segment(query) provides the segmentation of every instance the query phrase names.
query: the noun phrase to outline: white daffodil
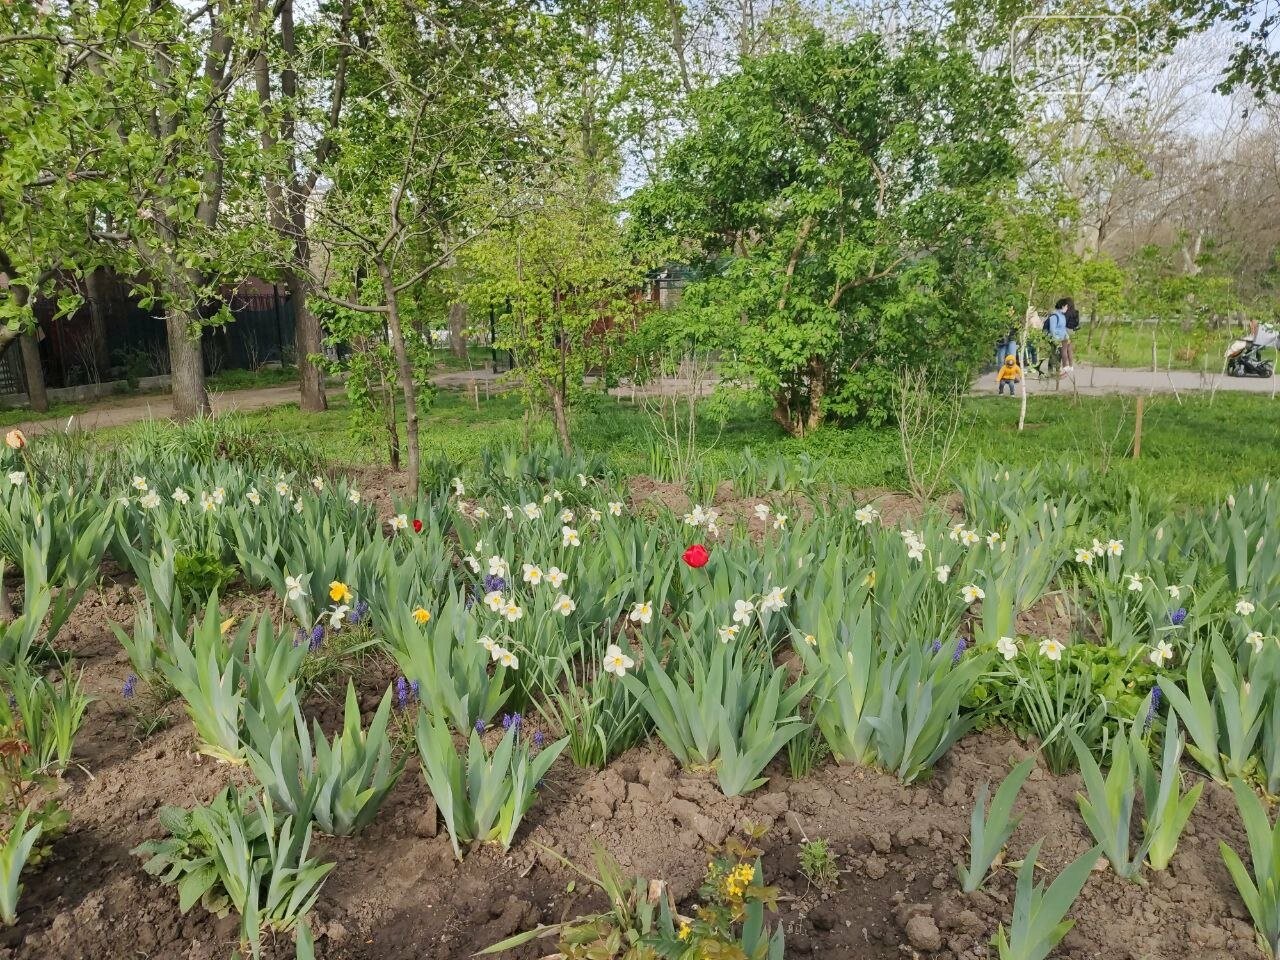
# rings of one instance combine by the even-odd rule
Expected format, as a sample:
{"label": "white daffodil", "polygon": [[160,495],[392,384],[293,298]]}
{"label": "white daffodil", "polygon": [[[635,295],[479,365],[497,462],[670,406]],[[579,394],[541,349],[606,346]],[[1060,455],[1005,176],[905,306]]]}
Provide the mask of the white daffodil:
{"label": "white daffodil", "polygon": [[299,499],[295,501],[294,500],[293,509],[295,513],[300,514],[304,511],[304,505],[303,500]]}
{"label": "white daffodil", "polygon": [[754,510],[755,514],[759,520],[764,521],[768,518],[770,511],[770,506],[764,503],[760,503],[754,506]]}
{"label": "white daffodil", "polygon": [[325,482],[323,478],[319,476],[316,476],[311,479],[310,483],[317,492],[323,492],[325,486]]}
{"label": "white daffodil", "polygon": [[455,477],[450,481],[453,487],[454,495],[459,498],[463,497],[465,494],[465,488],[460,478]]}
{"label": "white daffodil", "polygon": [[589,510],[589,517],[591,522],[599,522],[602,518],[602,513],[597,508],[591,507]]}
{"label": "white daffodil", "polygon": [[576,610],[576,604],[573,599],[566,594],[560,594],[552,605],[552,609],[566,617]]}
{"label": "white daffodil", "polygon": [[255,488],[251,488],[246,494],[246,498],[252,505],[257,506],[261,504],[261,496]]}
{"label": "white daffodil", "polygon": [[202,491],[199,497],[200,507],[205,512],[213,512],[216,508],[217,504],[213,497],[206,491]]}
{"label": "white daffodil", "polygon": [[1181,591],[1179,585],[1168,585],[1167,591],[1170,598],[1176,600],[1180,599],[1181,595]]}
{"label": "white daffodil", "polygon": [[1235,605],[1235,611],[1237,615],[1244,616],[1248,616],[1254,613],[1256,608],[1255,604],[1246,598],[1240,598]]}
{"label": "white daffodil", "polygon": [[144,477],[136,474],[132,479],[131,485],[135,490],[142,491],[146,491],[149,487],[147,479]]}
{"label": "white daffodil", "polygon": [[8,472],[8,478],[11,484],[16,486],[21,485],[26,481],[26,473],[20,470],[16,471]]}
{"label": "white daffodil", "polygon": [[1004,660],[1009,661],[1015,658],[1018,653],[1018,647],[1016,642],[1013,638],[1006,636],[1001,636],[997,642],[997,650]]}
{"label": "white daffodil", "polygon": [[574,519],[574,514],[572,510],[568,508],[564,508],[559,514],[559,518],[562,524],[570,524]]}
{"label": "white daffodil", "polygon": [[301,576],[286,575],[285,579],[286,595],[286,600],[291,601],[298,599],[307,593]]}
{"label": "white daffodil", "polygon": [[555,566],[552,566],[545,574],[547,580],[553,588],[558,589],[566,582],[568,575]]}
{"label": "white daffodil", "polygon": [[1001,540],[1001,536],[998,532],[992,531],[986,536],[986,543],[989,548],[994,548]]}
{"label": "white daffodil", "polygon": [[341,630],[343,622],[349,613],[350,608],[346,604],[342,604],[335,607],[327,613],[331,629],[336,631]]}
{"label": "white daffodil", "polygon": [[1092,553],[1096,556],[1100,557],[1104,555],[1106,549],[1105,545],[1096,538],[1094,538],[1090,548]]}
{"label": "white daffodil", "polygon": [[726,644],[735,639],[740,628],[737,624],[732,624],[724,627],[718,628],[717,632],[721,642]]}
{"label": "white daffodil", "polygon": [[358,505],[361,501],[361,495],[358,489],[353,488],[348,491],[347,498],[352,504]]}
{"label": "white daffodil", "polygon": [[498,555],[493,555],[488,560],[488,571],[490,576],[505,576],[508,569],[507,561]]}
{"label": "white daffodil", "polygon": [[1059,661],[1065,648],[1058,640],[1051,638],[1044,638],[1039,645],[1039,654],[1052,661]]}
{"label": "white daffodil", "polygon": [[1174,653],[1172,645],[1167,641],[1162,640],[1158,642],[1149,655],[1148,659],[1157,667],[1162,667],[1167,663],[1173,659]]}
{"label": "white daffodil", "polygon": [[541,517],[542,513],[541,507],[536,504],[531,502],[526,504],[522,507],[522,511],[527,518],[531,520],[536,519]]}
{"label": "white daffodil", "polygon": [[1128,575],[1128,590],[1132,592],[1140,592],[1143,588],[1143,579],[1137,574],[1132,573]]}
{"label": "white daffodil", "polygon": [[785,530],[788,519],[788,516],[784,514],[779,513],[774,515],[773,528],[777,530]]}
{"label": "white daffodil", "polygon": [[610,673],[622,678],[628,670],[634,667],[634,660],[629,656],[623,653],[620,647],[615,644],[611,644],[607,646],[603,663],[603,667],[606,673]]}
{"label": "white daffodil", "polygon": [[582,473],[578,473],[577,478],[581,489],[585,489],[588,485],[588,481],[586,476]]}
{"label": "white daffodil", "polygon": [[963,587],[960,595],[966,604],[971,604],[978,600],[985,599],[985,592],[978,586],[974,584],[970,584]]}
{"label": "white daffodil", "polygon": [[754,605],[750,601],[744,600],[737,600],[735,603],[735,609],[732,618],[735,623],[739,623],[744,625],[749,624],[755,611]]}
{"label": "white daffodil", "polygon": [[498,658],[498,662],[502,667],[510,669],[518,669],[519,665],[519,661],[515,654],[506,649],[502,649],[499,654]]}
{"label": "white daffodil", "polygon": [[161,500],[159,494],[154,491],[149,491],[141,497],[139,502],[142,507],[149,510],[154,509],[159,506]]}
{"label": "white daffodil", "polygon": [[817,644],[817,638],[812,634],[805,634],[802,639],[808,645],[815,648]]}
{"label": "white daffodil", "polygon": [[760,601],[759,609],[763,612],[768,612],[772,613],[777,612],[787,606],[784,596],[784,589],[780,587],[775,587],[768,592]]}
{"label": "white daffodil", "polygon": [[919,561],[923,561],[925,545],[919,541],[914,541],[908,544],[908,558],[912,560]]}
{"label": "white daffodil", "polygon": [[1076,562],[1087,566],[1091,566],[1094,558],[1094,554],[1090,549],[1084,548],[1077,548],[1074,553],[1074,557]]}
{"label": "white daffodil", "polygon": [[498,613],[502,611],[505,604],[504,599],[500,591],[489,591],[482,600],[489,607],[492,612]]}
{"label": "white daffodil", "polygon": [[709,521],[706,526],[707,532],[712,536],[719,536],[719,528],[715,521]]}
{"label": "white daffodil", "polygon": [[491,659],[497,660],[497,651],[501,649],[497,643],[490,637],[486,635],[478,638],[477,642],[491,655]]}
{"label": "white daffodil", "polygon": [[965,528],[963,523],[956,523],[951,526],[948,536],[952,542],[958,542]]}
{"label": "white daffodil", "polygon": [[1115,539],[1111,539],[1106,543],[1105,548],[1107,555],[1114,557],[1118,557],[1122,556],[1124,549],[1123,541]]}
{"label": "white daffodil", "polygon": [[549,505],[552,500],[552,494],[548,493],[544,494],[541,501],[543,505]]}
{"label": "white daffodil", "polygon": [[393,516],[387,521],[393,531],[401,531],[407,529],[409,522],[406,514],[402,513]]}
{"label": "white daffodil", "polygon": [[707,516],[704,508],[700,505],[694,505],[692,511],[684,515],[683,522],[688,525],[700,526],[707,521]]}
{"label": "white daffodil", "polygon": [[562,526],[562,546],[571,546],[576,547],[580,545],[580,538],[577,530],[568,526]]}
{"label": "white daffodil", "polygon": [[937,581],[942,584],[947,584],[951,573],[951,566],[943,564],[936,566],[934,571]]}
{"label": "white daffodil", "polygon": [[473,573],[479,573],[481,568],[479,561],[473,556],[468,555],[463,558],[463,561]]}
{"label": "white daffodil", "polygon": [[878,512],[873,506],[863,506],[855,511],[854,515],[857,522],[864,527],[872,524],[878,518]]}
{"label": "white daffodil", "polygon": [[1247,643],[1252,647],[1255,653],[1261,653],[1263,647],[1264,635],[1259,631],[1252,631],[1245,638]]}
{"label": "white daffodil", "polygon": [[540,567],[534,564],[524,563],[522,569],[522,579],[526,582],[534,586],[539,585],[543,577],[543,573]]}
{"label": "white daffodil", "polygon": [[190,497],[184,489],[178,486],[171,495],[171,498],[176,502],[182,504],[186,504],[190,502]]}
{"label": "white daffodil", "polygon": [[607,504],[607,508],[610,515],[616,517],[621,517],[624,503],[613,501]]}
{"label": "white daffodil", "polygon": [[219,506],[224,504],[226,496],[226,491],[225,487],[219,486],[214,489],[212,493],[212,497],[215,503]]}
{"label": "white daffodil", "polygon": [[963,529],[958,537],[962,545],[966,547],[970,547],[978,543],[980,538],[976,532],[968,529]]}
{"label": "white daffodil", "polygon": [[487,511],[482,505],[478,505],[473,508],[472,515],[477,519],[485,519],[489,516]]}
{"label": "white daffodil", "polygon": [[290,485],[285,480],[281,480],[276,483],[274,488],[280,497],[289,497],[291,493]]}
{"label": "white daffodil", "polygon": [[652,621],[653,611],[652,604],[648,601],[642,601],[634,604],[628,616],[631,621],[643,624],[648,624]]}
{"label": "white daffodil", "polygon": [[507,602],[503,608],[502,613],[509,622],[515,622],[523,617],[523,609],[512,600]]}
{"label": "white daffodil", "polygon": [[514,510],[508,505],[503,504],[502,508],[505,519],[509,520],[513,519],[514,515]]}

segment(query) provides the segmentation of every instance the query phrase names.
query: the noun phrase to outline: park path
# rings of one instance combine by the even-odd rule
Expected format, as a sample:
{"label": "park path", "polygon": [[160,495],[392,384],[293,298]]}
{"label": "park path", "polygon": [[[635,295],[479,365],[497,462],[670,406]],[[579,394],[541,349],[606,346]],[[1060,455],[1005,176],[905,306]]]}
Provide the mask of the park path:
{"label": "park path", "polygon": [[[1028,385],[1032,395],[1075,392],[1086,395],[1167,393],[1218,390],[1272,394],[1277,384],[1273,379],[1236,378],[1179,370],[1156,372],[1127,368],[1082,366],[1072,374],[1057,381],[1032,377]],[[92,430],[126,425],[149,419],[166,420],[173,414],[171,398],[167,394],[106,400],[71,418],[73,428]],[[216,394],[211,398],[215,413],[235,411],[247,412],[279,406],[298,401],[298,388],[296,383]],[[432,379],[444,389],[469,389],[473,383],[492,383],[497,378],[487,370],[443,372]],[[60,419],[34,419],[16,425],[27,434],[34,435],[51,430],[67,429],[68,420]],[[644,393],[683,392],[689,388],[686,381],[671,381],[644,387]],[[975,380],[973,393],[994,393],[994,373]],[[627,396],[631,394],[630,387],[612,389],[614,395]]]}

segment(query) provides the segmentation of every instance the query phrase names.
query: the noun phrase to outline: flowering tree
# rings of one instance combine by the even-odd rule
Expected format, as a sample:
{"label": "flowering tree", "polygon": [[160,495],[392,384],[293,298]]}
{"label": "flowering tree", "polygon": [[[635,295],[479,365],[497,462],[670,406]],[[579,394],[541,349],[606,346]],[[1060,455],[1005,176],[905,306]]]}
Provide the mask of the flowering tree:
{"label": "flowering tree", "polygon": [[1020,166],[1005,133],[1017,119],[1006,81],[980,72],[971,59],[923,38],[911,38],[892,48],[875,34],[837,43],[814,33],[797,45],[744,63],[743,70],[693,99],[692,129],[666,153],[660,179],[640,192],[634,205],[637,221],[647,232],[676,234],[695,251],[702,277],[688,289],[676,320],[719,333],[725,354],[723,373],[769,396],[776,421],[795,435],[813,429],[828,416],[885,418],[890,412],[900,367],[925,368],[933,381],[954,383],[970,376],[1001,322],[994,305],[1010,279],[990,228]]}

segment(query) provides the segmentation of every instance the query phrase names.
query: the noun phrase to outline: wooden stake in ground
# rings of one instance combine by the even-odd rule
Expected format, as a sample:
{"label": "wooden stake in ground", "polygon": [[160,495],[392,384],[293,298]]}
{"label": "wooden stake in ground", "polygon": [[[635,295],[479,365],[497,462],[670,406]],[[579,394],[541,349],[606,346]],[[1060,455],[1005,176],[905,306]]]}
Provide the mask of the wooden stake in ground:
{"label": "wooden stake in ground", "polygon": [[1140,395],[1136,398],[1135,420],[1134,429],[1133,450],[1132,457],[1136,460],[1140,458],[1141,450],[1144,408],[1144,397]]}

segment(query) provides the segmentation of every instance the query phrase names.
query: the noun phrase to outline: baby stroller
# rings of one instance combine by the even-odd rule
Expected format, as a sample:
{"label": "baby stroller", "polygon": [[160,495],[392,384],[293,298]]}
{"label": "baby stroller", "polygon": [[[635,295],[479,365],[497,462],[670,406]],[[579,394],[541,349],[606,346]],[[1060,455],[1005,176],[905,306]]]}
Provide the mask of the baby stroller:
{"label": "baby stroller", "polygon": [[1257,326],[1251,337],[1234,340],[1227,349],[1225,359],[1227,375],[1233,377],[1249,377],[1270,378],[1274,373],[1273,363],[1262,358],[1261,351],[1265,348],[1275,348],[1280,342],[1280,332],[1268,325],[1263,324]]}

